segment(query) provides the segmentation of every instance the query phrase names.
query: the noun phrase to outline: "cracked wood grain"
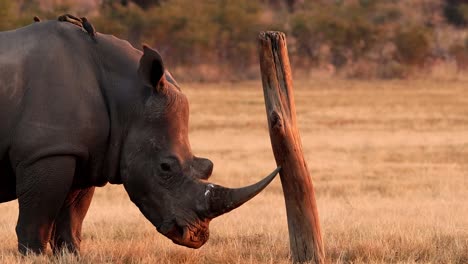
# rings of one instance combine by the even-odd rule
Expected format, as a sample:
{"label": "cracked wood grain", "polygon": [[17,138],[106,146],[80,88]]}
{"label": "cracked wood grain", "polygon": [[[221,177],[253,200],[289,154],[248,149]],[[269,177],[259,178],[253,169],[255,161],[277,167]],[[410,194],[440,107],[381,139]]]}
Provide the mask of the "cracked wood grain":
{"label": "cracked wood grain", "polygon": [[282,167],[280,174],[286,206],[290,242],[291,258],[294,263],[310,262],[315,263],[324,263],[325,257],[317,207],[313,185],[303,154],[302,145],[296,122],[296,114],[293,91],[292,75],[287,51],[286,38],[283,32],[266,31],[259,34],[259,45],[260,65],[267,117],[272,147],[277,165]]}

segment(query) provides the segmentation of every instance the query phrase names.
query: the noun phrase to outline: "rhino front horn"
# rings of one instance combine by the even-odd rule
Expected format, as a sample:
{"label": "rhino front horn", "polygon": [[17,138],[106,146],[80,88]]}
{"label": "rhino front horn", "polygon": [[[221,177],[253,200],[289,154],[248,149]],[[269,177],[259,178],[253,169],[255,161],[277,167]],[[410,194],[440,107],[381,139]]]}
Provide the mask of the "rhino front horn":
{"label": "rhino front horn", "polygon": [[282,167],[278,167],[269,175],[259,182],[252,185],[246,187],[233,189],[211,184],[206,184],[205,197],[208,209],[207,217],[211,219],[221,215],[230,211],[240,206],[255,196],[263,190],[275,177],[278,173]]}

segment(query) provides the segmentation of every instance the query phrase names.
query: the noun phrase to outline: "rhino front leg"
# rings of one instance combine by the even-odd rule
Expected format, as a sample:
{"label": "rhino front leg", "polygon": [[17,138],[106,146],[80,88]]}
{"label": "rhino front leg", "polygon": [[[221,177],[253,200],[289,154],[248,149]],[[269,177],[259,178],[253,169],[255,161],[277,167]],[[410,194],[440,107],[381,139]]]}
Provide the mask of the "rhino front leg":
{"label": "rhino front leg", "polygon": [[63,250],[67,250],[71,252],[78,253],[80,249],[82,223],[90,205],[95,190],[94,186],[89,188],[72,190],[68,195],[56,219],[52,233],[52,237],[50,243],[55,254],[59,253]]}
{"label": "rhino front leg", "polygon": [[75,171],[75,157],[71,156],[50,156],[26,165],[20,164],[17,168],[16,172],[17,182],[17,191],[19,206],[19,216],[16,231],[18,238],[18,249],[23,254],[29,252],[40,253],[44,252],[51,237],[51,233],[54,220],[63,204],[72,184]]}

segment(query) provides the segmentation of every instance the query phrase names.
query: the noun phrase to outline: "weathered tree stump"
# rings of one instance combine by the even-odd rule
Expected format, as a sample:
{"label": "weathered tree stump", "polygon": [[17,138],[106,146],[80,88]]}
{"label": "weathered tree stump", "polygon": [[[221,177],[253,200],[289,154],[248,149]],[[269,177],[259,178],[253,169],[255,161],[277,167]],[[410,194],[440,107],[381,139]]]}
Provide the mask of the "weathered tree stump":
{"label": "weathered tree stump", "polygon": [[296,112],[293,94],[292,75],[287,50],[285,33],[268,31],[259,33],[259,42],[260,64],[266,110],[272,147],[277,165],[282,167],[280,174],[286,205],[292,262],[298,263],[303,262],[324,263],[324,251],[317,207],[312,181],[303,154],[302,145],[296,122]]}

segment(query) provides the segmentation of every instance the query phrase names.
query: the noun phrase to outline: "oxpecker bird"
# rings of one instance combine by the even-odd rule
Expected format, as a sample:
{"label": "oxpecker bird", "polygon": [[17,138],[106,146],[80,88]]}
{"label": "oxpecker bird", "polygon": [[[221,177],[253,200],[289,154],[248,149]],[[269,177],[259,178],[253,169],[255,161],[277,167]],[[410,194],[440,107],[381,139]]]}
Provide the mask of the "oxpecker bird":
{"label": "oxpecker bird", "polygon": [[94,26],[88,21],[86,17],[83,17],[81,18],[83,27],[88,33],[94,42],[97,42],[96,37],[96,32]]}
{"label": "oxpecker bird", "polygon": [[33,18],[34,22],[40,22],[41,21],[39,17],[38,16],[34,16]]}
{"label": "oxpecker bird", "polygon": [[58,21],[67,22],[71,23],[79,27],[82,27],[82,23],[81,19],[69,14],[65,14],[58,17]]}

